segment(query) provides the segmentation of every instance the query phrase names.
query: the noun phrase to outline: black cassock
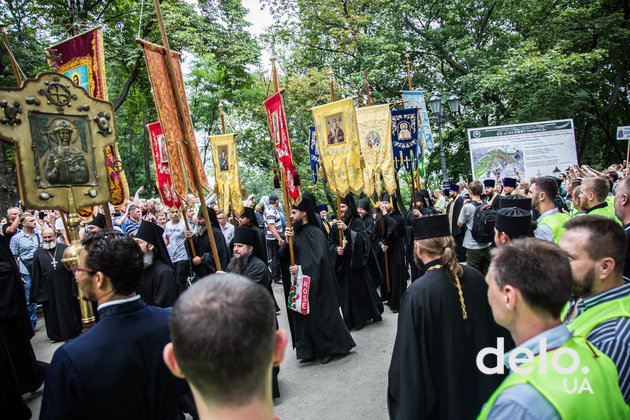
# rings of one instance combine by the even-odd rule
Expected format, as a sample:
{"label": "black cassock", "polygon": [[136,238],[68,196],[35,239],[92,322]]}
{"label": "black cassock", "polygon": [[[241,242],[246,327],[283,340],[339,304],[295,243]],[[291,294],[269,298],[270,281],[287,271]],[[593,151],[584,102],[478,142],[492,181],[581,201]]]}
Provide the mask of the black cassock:
{"label": "black cassock", "polygon": [[363,221],[357,217],[353,217],[344,233],[344,237],[347,241],[343,256],[337,255],[337,247],[339,247],[339,232],[336,224],[332,226],[328,239],[329,250],[335,264],[335,270],[340,288],[340,300],[344,320],[349,329],[362,328],[369,320],[380,321],[383,310],[383,305],[376,291],[375,283],[372,279],[369,268],[371,241]]}
{"label": "black cassock", "polygon": [[[293,330],[293,341],[298,359],[307,359],[338,354],[346,354],[356,345],[349,332],[339,312],[338,298],[335,285],[336,279],[329,257],[326,238],[323,230],[312,224],[308,224],[295,228],[293,242],[296,265],[301,265],[303,274],[311,277],[309,296],[310,314],[303,315],[292,310],[287,310],[289,316],[292,320]],[[280,257],[285,264],[289,264],[289,245],[285,242],[279,251]]]}
{"label": "black cassock", "polygon": [[9,238],[0,234],[0,413],[3,418],[12,419],[27,419],[31,417],[31,412],[23,400],[21,394],[28,392],[33,392],[39,388],[43,380],[43,374],[40,370],[30,341],[34,334],[27,310],[24,289],[16,262],[9,248]]}
{"label": "black cassock", "polygon": [[178,296],[175,273],[172,267],[161,260],[156,258],[151,265],[144,270],[138,292],[144,302],[148,305],[162,307],[164,308],[173,306]]}
{"label": "black cassock", "polygon": [[[214,258],[208,235],[206,230],[201,236],[195,235],[192,238],[196,253],[196,255],[200,257],[202,262],[198,265],[192,264],[193,269],[199,279],[216,272]],[[213,226],[212,229],[214,239],[217,249],[222,270],[226,270],[231,255],[225,242],[225,238],[220,229]],[[186,245],[189,255],[192,255],[187,240]]]}
{"label": "black cassock", "polygon": [[40,247],[34,252],[33,263],[31,293],[30,297],[31,303],[42,303],[48,338],[54,341],[68,340],[80,334],[81,330],[81,317],[76,282],[72,273],[60,262],[67,245],[59,243],[54,250],[46,250]]}
{"label": "black cassock", "polygon": [[[438,260],[426,264],[427,273],[412,284],[403,297],[398,318],[398,327],[389,371],[388,392],[388,408],[391,419],[452,419],[463,420],[476,418],[484,404],[503,379],[504,375],[484,375],[476,365],[477,354],[485,347],[497,347],[497,337],[506,337],[507,331],[495,324],[487,298],[487,288],[483,275],[471,267],[463,266],[464,274],[460,280],[468,319],[464,321],[457,288],[452,285],[443,268],[429,269],[438,264]],[[506,352],[513,346],[511,339],[506,338]],[[486,361],[488,366],[495,362]]]}
{"label": "black cassock", "polygon": [[407,287],[407,281],[409,276],[405,260],[404,240],[405,236],[405,229],[403,220],[401,214],[386,214],[383,218],[385,230],[385,235],[382,234],[380,217],[379,213],[374,223],[375,229],[375,233],[372,241],[374,250],[377,256],[380,267],[384,270],[385,264],[384,253],[380,245],[384,244],[388,246],[387,255],[391,293],[387,294],[387,286],[381,288],[381,296],[388,297],[390,309],[398,311],[400,305],[400,301]]}
{"label": "black cassock", "polygon": [[[255,255],[252,255],[249,260],[247,265],[242,273],[239,273],[268,290],[275,302],[275,300],[271,286],[271,281],[270,272],[265,262]],[[277,398],[280,396],[278,382],[279,367],[273,367],[272,372],[272,392],[273,398]],[[278,328],[277,317],[276,318],[276,328]]]}

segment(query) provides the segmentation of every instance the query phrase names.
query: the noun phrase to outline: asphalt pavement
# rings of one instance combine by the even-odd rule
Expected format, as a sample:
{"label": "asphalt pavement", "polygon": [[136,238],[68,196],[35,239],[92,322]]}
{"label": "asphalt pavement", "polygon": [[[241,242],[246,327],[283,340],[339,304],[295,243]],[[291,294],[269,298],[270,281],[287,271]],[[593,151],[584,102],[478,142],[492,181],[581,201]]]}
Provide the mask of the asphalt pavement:
{"label": "asphalt pavement", "polygon": [[[382,321],[376,324],[368,323],[362,330],[350,332],[357,345],[347,356],[334,358],[330,363],[322,365],[319,360],[307,363],[300,363],[296,358],[295,351],[289,341],[279,375],[280,398],[274,399],[275,413],[280,419],[387,419],[386,395],[387,389],[387,374],[396,332],[397,316],[386,306]],[[64,343],[51,343],[46,336],[41,309],[35,335],[31,341],[38,360],[50,362],[54,351]],[[38,419],[43,391],[43,387],[34,393],[25,394],[24,397],[33,414],[33,419]],[[285,305],[279,316],[280,328],[289,331]],[[284,299],[281,285],[274,284],[273,288],[276,299],[280,306]]]}

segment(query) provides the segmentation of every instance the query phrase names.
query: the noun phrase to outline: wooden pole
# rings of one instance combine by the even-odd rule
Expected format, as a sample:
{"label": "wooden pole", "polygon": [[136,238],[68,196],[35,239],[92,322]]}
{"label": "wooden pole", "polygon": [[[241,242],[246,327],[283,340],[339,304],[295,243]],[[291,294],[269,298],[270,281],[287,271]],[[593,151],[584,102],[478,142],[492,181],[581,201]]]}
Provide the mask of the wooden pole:
{"label": "wooden pole", "polygon": [[405,54],[406,58],[407,69],[408,81],[409,88],[410,92],[412,90],[412,86],[410,70],[410,66],[409,53],[407,53]]}
{"label": "wooden pole", "polygon": [[18,66],[13,54],[12,48],[11,48],[8,37],[4,31],[5,25],[0,25],[0,31],[6,48],[9,54],[10,59],[13,71],[15,76],[17,80],[18,86],[22,87],[22,79],[20,75]]}
{"label": "wooden pole", "polygon": [[[181,213],[182,211],[182,216],[184,221],[186,230],[190,232],[190,227],[186,215],[182,205]],[[187,238],[188,242],[191,249],[192,256],[194,259],[197,255],[196,256],[196,251],[193,243],[192,238]]]}
{"label": "wooden pole", "polygon": [[[290,211],[288,190],[286,176],[285,172],[281,164],[278,160],[278,165],[281,176],[283,197],[286,216],[286,220],[287,228],[291,229]],[[277,72],[275,64],[276,58],[271,56],[270,60],[272,64],[272,72],[273,88],[274,94],[278,92],[278,81]],[[295,258],[293,244],[293,237],[291,236],[286,237],[289,248],[290,258],[290,262],[291,266],[295,265]],[[273,144],[273,138],[272,141]],[[275,144],[274,147],[275,150]]]}
{"label": "wooden pole", "polygon": [[[192,140],[186,127],[186,115],[182,100],[177,87],[175,71],[172,61],[172,56],[168,41],[160,8],[159,0],[153,0],[162,39],[166,55],[166,60],[171,87],[174,91],[174,96],[180,122],[184,136],[184,142],[186,149],[185,157],[188,161],[190,168],[197,169],[193,161],[193,155]],[[207,209],[199,175],[196,170],[192,170],[193,179],[197,193],[200,199],[202,212],[206,223],[209,240],[212,250],[216,271],[222,271],[221,265],[216,245],[212,231],[212,227]]]}
{"label": "wooden pole", "polygon": [[[388,293],[391,292],[390,281],[388,261],[388,256],[387,251],[384,251],[384,256],[386,275],[386,281],[387,289]],[[383,239],[385,236],[385,232],[384,215],[381,210],[380,212],[380,208],[379,206],[380,218],[381,232]],[[378,193],[378,200],[380,203],[381,199],[381,195],[382,194]],[[376,207],[374,210],[375,214],[376,212]]]}
{"label": "wooden pole", "polygon": [[65,216],[65,213],[61,211],[59,211],[60,217],[62,221],[66,235],[68,244],[70,244],[72,239],[71,236],[70,231],[67,224]]}
{"label": "wooden pole", "polygon": [[111,213],[109,207],[109,203],[107,202],[103,204],[104,213],[106,225],[108,229],[113,229]]}
{"label": "wooden pole", "polygon": [[[189,231],[191,230],[186,216],[184,207],[189,206],[187,207],[191,207],[188,202],[181,197],[182,196],[176,195],[179,197],[181,206],[180,209],[185,225],[186,230]],[[196,257],[196,252],[192,238],[187,238],[188,242],[191,249],[191,251],[193,258]]]}
{"label": "wooden pole", "polygon": [[367,105],[370,106],[371,106],[370,86],[369,84],[368,77],[368,71],[366,70],[364,70],[365,82],[366,86],[367,100]]}

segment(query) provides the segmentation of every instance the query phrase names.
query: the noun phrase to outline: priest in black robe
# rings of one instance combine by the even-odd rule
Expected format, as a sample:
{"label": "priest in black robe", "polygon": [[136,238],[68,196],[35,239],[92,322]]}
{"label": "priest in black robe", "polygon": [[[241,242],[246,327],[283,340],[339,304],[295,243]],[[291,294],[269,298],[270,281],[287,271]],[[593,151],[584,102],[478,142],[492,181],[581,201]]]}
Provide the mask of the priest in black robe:
{"label": "priest in black robe", "polygon": [[[255,250],[256,246],[260,246],[257,231],[248,227],[239,226],[235,228],[232,242],[232,257],[227,267],[226,272],[237,274],[244,276],[267,289],[274,300],[275,301],[271,287],[271,274],[266,263],[255,254]],[[272,394],[273,398],[280,398],[278,382],[279,367],[275,365],[272,369]],[[246,217],[250,215],[249,211],[243,213]],[[276,319],[276,329],[279,327]],[[253,209],[249,209],[252,210],[251,214],[253,217]]]}
{"label": "priest in black robe", "polygon": [[[335,265],[335,271],[340,287],[341,294],[340,299],[344,320],[349,329],[361,329],[368,321],[378,322],[382,321],[383,306],[373,282],[369,268],[369,261],[371,246],[371,241],[364,224],[357,211],[352,196],[349,195],[341,199],[341,216],[337,223],[332,226],[328,239],[328,246]],[[339,230],[343,232],[343,244],[339,244]]]}
{"label": "priest in black robe", "polygon": [[413,221],[415,242],[414,256],[425,264],[426,273],[411,285],[403,297],[398,318],[398,328],[389,369],[387,398],[390,419],[475,419],[482,406],[503,379],[503,375],[486,375],[479,370],[476,363],[477,354],[486,347],[496,347],[498,337],[506,338],[506,352],[514,345],[506,331],[495,323],[487,298],[487,288],[483,275],[474,268],[457,263],[447,215],[439,215],[418,218]]}
{"label": "priest in black robe", "polygon": [[[300,203],[292,208],[291,213],[292,228],[285,231],[285,235],[293,238],[295,265],[290,267],[290,272],[295,275],[299,264],[304,275],[310,276],[309,302],[310,312],[306,315],[288,309],[288,313],[293,325],[292,332],[297,358],[303,361],[310,361],[320,357],[322,363],[329,363],[334,355],[345,355],[356,345],[340,314],[335,276],[329,256],[326,237],[323,229],[316,220],[316,209],[313,200],[303,198]],[[285,242],[279,251],[279,258],[290,265],[289,243]]]}
{"label": "priest in black robe", "polygon": [[27,309],[23,283],[14,257],[9,248],[10,236],[0,235],[0,404],[0,412],[3,418],[20,420],[31,418],[31,412],[22,398],[22,394],[35,391],[43,384],[44,373],[37,361],[30,340],[34,335]]}
{"label": "priest in black robe", "polygon": [[[197,223],[192,233],[187,233],[187,237],[191,234],[196,255],[192,260],[192,266],[198,280],[217,271],[206,224],[201,207],[200,207],[197,217]],[[211,229],[218,254],[220,263],[223,270],[227,267],[231,254],[227,246],[217,218],[215,210],[208,206],[207,209],[211,225]],[[187,251],[189,255],[193,255],[187,241],[186,242]]]}
{"label": "priest in black robe", "polygon": [[[388,292],[387,287],[381,287],[381,296],[387,298],[390,309],[396,314],[400,306],[400,301],[407,287],[407,282],[409,275],[405,260],[405,250],[404,246],[405,232],[404,221],[402,216],[399,211],[394,197],[389,194],[382,195],[382,201],[378,202],[380,211],[375,221],[375,232],[373,240],[373,247],[376,253],[381,267],[385,267],[385,251],[386,254],[389,273],[390,291]],[[381,216],[383,220],[384,231],[381,227]]]}
{"label": "priest in black robe", "polygon": [[42,231],[42,246],[36,250],[33,257],[31,293],[30,297],[31,303],[37,303],[42,304],[45,320],[47,336],[52,342],[66,341],[80,334],[81,330],[81,318],[77,287],[73,273],[62,264],[61,260],[67,245],[55,241],[55,231],[49,227]]}
{"label": "priest in black robe", "polygon": [[146,304],[152,306],[157,306],[165,308],[173,306],[178,296],[176,276],[163,237],[164,230],[154,222],[142,221],[136,233],[135,238],[143,252],[144,266],[144,270],[140,284],[138,289],[138,293]]}
{"label": "priest in black robe", "polygon": [[[357,211],[366,228],[370,242],[372,244],[374,236],[374,226],[375,220],[373,216],[373,209],[369,201],[364,199],[358,199]],[[380,266],[373,246],[370,245],[369,250],[370,255],[368,261],[369,269],[373,283],[376,288],[386,288],[384,267]]]}
{"label": "priest in black robe", "polygon": [[[254,209],[249,207],[244,207],[241,215],[239,219],[239,226],[253,230],[256,234],[256,242],[253,247],[253,254],[259,259],[265,263],[265,266],[268,266],[267,250],[264,230],[255,224],[256,220]],[[269,282],[265,287],[269,290],[274,301],[276,312],[280,310],[280,309],[273,293],[271,282]],[[234,239],[233,237],[228,247],[229,252],[233,254]]]}

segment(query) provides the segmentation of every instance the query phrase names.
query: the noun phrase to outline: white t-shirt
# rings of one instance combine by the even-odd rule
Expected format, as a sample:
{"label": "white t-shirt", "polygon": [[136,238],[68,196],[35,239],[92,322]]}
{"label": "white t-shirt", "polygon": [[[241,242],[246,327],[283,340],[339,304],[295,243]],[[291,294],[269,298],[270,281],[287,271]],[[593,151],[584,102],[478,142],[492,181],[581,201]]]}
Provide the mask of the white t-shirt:
{"label": "white t-shirt", "polygon": [[181,261],[187,260],[188,256],[185,247],[185,223],[183,219],[180,219],[179,223],[175,224],[170,221],[167,222],[164,227],[165,232],[164,233],[169,239],[169,243],[167,246],[168,253],[173,263]]}

